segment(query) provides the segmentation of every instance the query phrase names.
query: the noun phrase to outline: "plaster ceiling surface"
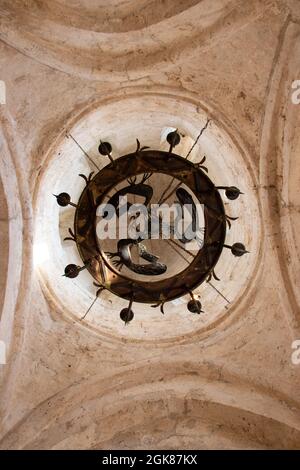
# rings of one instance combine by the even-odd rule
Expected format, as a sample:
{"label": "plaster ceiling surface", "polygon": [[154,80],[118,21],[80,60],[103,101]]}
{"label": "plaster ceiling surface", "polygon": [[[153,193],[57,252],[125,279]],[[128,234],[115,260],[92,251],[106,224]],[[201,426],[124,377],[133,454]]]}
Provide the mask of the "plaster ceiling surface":
{"label": "plaster ceiling surface", "polygon": [[[92,0],[14,1],[0,0],[0,79],[6,83],[7,103],[0,106],[1,246],[0,339],[6,343],[6,365],[0,365],[1,380],[0,405],[0,449],[121,448],[300,448],[300,366],[292,363],[292,342],[300,338],[299,287],[299,108],[291,102],[291,83],[300,77],[300,11],[296,1],[263,0],[141,1],[96,2]],[[63,240],[73,222],[74,208],[59,209],[52,195],[66,190],[76,203],[85,184],[77,175],[95,170],[67,134],[71,133],[101,168],[108,163],[97,151],[100,139],[112,142],[114,157],[135,151],[137,137],[143,145],[166,150],[164,136],[168,128],[178,128],[183,137],[175,152],[184,156],[209,118],[210,123],[189,157],[195,163],[205,156],[210,178],[218,185],[236,185],[246,194],[235,201],[224,200],[227,215],[240,217],[227,233],[226,243],[243,242],[251,252],[239,260],[224,250],[215,270],[222,281],[214,283],[223,296],[207,283],[197,288],[205,313],[198,316],[186,311],[187,298],[166,304],[165,315],[147,305],[134,304],[135,318],[126,328],[119,318],[119,312],[127,303],[105,291],[84,320],[79,320],[96,296],[91,277],[84,271],[74,281],[61,277],[66,263],[82,263],[73,244]]]}

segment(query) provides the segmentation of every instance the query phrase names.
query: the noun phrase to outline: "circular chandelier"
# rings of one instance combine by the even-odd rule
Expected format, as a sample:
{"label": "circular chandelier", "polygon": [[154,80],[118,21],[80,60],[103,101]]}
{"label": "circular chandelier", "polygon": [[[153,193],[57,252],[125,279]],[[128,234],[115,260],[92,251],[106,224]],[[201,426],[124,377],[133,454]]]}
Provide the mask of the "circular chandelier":
{"label": "circular chandelier", "polygon": [[[188,294],[190,298],[186,308],[192,313],[199,314],[203,311],[201,302],[194,292],[199,285],[212,279],[219,281],[214,269],[224,248],[230,249],[234,256],[239,257],[248,252],[242,243],[236,242],[231,245],[225,243],[226,233],[235,217],[231,217],[226,214],[221,194],[225,193],[228,200],[233,201],[243,193],[235,186],[215,186],[208,176],[208,170],[204,165],[206,157],[196,164],[189,160],[190,154],[209,124],[209,119],[185,157],[175,154],[173,149],[181,142],[181,135],[178,129],[169,132],[166,138],[169,145],[169,151],[153,150],[148,147],[142,147],[138,139],[135,152],[114,159],[112,155],[112,144],[100,141],[98,149],[101,156],[111,160],[108,165],[100,169],[71,134],[67,134],[80,148],[86,157],[97,169],[97,173],[92,172],[87,176],[80,174],[86,184],[76,205],[71,199],[70,195],[64,192],[55,196],[59,205],[63,207],[70,205],[75,208],[74,225],[65,239],[75,242],[83,265],[71,264],[66,266],[64,276],[72,279],[77,277],[82,270],[86,269],[94,279],[96,290],[94,301],[82,318],[86,316],[103,290],[107,290],[128,301],[128,306],[120,311],[120,318],[127,324],[134,318],[133,303],[144,303],[159,308],[163,314],[166,303]],[[109,224],[113,231],[108,230]]]}

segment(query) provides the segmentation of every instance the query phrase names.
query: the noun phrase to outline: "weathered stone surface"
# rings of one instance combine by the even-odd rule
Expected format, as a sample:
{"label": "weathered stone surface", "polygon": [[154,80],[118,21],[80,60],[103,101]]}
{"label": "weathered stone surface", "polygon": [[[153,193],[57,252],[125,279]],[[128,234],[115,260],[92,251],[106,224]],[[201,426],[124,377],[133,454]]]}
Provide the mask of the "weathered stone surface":
{"label": "weathered stone surface", "polygon": [[[6,82],[7,104],[0,106],[0,222],[1,262],[0,285],[0,340],[6,341],[7,365],[0,365],[0,449],[139,448],[300,448],[300,365],[292,364],[292,342],[300,337],[299,259],[300,107],[291,102],[292,82],[300,77],[300,8],[297,0],[219,0],[133,1],[58,0],[46,2],[0,0],[0,79]],[[219,185],[238,185],[246,196],[225,205],[229,215],[241,217],[228,234],[228,242],[242,241],[251,253],[238,261],[225,251],[216,269],[222,281],[216,286],[231,302],[227,303],[208,283],[198,288],[205,315],[191,315],[186,309],[187,298],[176,304],[166,304],[164,315],[148,306],[135,306],[135,319],[126,329],[119,319],[119,310],[128,304],[104,292],[84,321],[79,321],[96,294],[89,275],[83,272],[77,280],[61,278],[65,264],[80,261],[73,245],[62,242],[73,219],[73,208],[59,209],[51,193],[68,191],[75,202],[85,184],[77,175],[94,170],[66,134],[70,131],[101,166],[107,163],[97,152],[100,138],[112,142],[115,156],[135,150],[135,138],[152,147],[166,148],[161,135],[168,127],[176,127],[184,134],[177,153],[186,153],[209,116],[212,121],[190,157],[196,162],[206,154],[210,177]]]}

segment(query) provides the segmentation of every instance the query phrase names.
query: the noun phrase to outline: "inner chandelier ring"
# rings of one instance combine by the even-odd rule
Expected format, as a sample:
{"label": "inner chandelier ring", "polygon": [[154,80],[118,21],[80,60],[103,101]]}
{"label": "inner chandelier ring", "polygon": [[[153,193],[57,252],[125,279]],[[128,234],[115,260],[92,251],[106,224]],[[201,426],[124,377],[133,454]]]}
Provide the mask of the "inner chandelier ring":
{"label": "inner chandelier ring", "polygon": [[[139,140],[134,152],[116,159],[112,158],[112,144],[100,141],[99,153],[109,158],[110,163],[101,170],[71,135],[70,136],[99,171],[83,177],[86,184],[76,205],[67,192],[56,195],[59,206],[75,206],[74,228],[69,230],[70,236],[64,239],[74,241],[84,265],[70,264],[66,266],[64,276],[75,279],[84,268],[94,277],[94,285],[97,289],[95,300],[81,319],[85,318],[102,291],[106,290],[128,301],[129,305],[121,310],[120,317],[126,324],[134,318],[133,303],[144,303],[159,308],[163,314],[166,303],[188,294],[191,298],[187,305],[188,311],[198,314],[202,312],[202,304],[193,291],[204,282],[208,282],[213,278],[219,280],[215,272],[215,267],[224,248],[230,249],[233,255],[238,257],[248,253],[243,243],[225,244],[226,232],[231,226],[231,221],[238,218],[226,215],[221,195],[225,193],[227,199],[234,201],[243,193],[235,186],[215,186],[207,174],[209,170],[204,166],[205,156],[198,164],[188,160],[191,149],[185,158],[172,152],[180,142],[180,133],[176,130],[168,133],[169,152],[141,147]],[[181,204],[190,203],[191,210],[192,226],[196,225],[195,198],[202,207],[205,225],[202,229],[202,244],[194,254],[185,248],[190,241],[185,234],[178,240],[170,239],[170,245],[176,245],[176,252],[188,254],[185,268],[179,273],[168,274],[168,263],[145,247],[145,238],[141,236],[134,239],[128,237],[115,240],[115,251],[105,251],[105,243],[97,235],[97,211],[99,207],[108,204],[116,209],[118,218],[120,197],[132,195],[144,198],[144,205],[148,208],[153,201],[153,181],[157,181],[166,175],[171,179],[155,202],[159,207],[174,194]],[[137,248],[136,260],[133,259],[132,249]],[[209,121],[200,133],[199,138],[208,125]],[[121,272],[124,265],[127,273]],[[148,237],[151,241],[151,230]],[[165,241],[160,238],[159,243]]]}

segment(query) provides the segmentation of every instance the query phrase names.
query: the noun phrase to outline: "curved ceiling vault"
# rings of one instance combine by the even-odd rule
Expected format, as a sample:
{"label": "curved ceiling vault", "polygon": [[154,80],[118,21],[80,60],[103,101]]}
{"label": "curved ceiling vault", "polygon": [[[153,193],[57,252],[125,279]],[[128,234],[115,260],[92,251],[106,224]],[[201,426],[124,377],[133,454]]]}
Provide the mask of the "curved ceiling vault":
{"label": "curved ceiling vault", "polygon": [[[0,79],[6,82],[7,103],[0,106],[0,183],[1,265],[0,290],[0,340],[5,341],[7,363],[0,366],[2,385],[0,395],[0,449],[145,448],[298,448],[300,444],[300,367],[291,362],[292,342],[300,338],[299,273],[299,109],[289,100],[291,82],[300,78],[300,12],[294,0],[220,0],[132,1],[56,0],[52,2],[0,0]],[[251,253],[239,260],[224,250],[216,269],[221,281],[196,288],[206,311],[199,316],[186,312],[187,296],[167,304],[164,315],[146,305],[138,305],[134,321],[125,327],[119,320],[119,312],[127,303],[105,291],[84,320],[80,320],[96,295],[89,274],[84,272],[74,280],[62,278],[65,264],[81,261],[72,243],[63,241],[73,220],[73,207],[59,210],[52,195],[66,190],[76,202],[84,186],[77,174],[88,174],[94,169],[81,150],[66,134],[71,134],[102,168],[108,162],[98,154],[99,139],[113,143],[113,156],[134,152],[137,137],[143,145],[166,151],[165,135],[168,129],[179,129],[182,137],[177,153],[186,154],[209,118],[211,122],[190,155],[194,163],[205,157],[211,179],[219,185],[236,185],[246,194],[236,201],[224,200],[226,211],[239,219],[227,234],[226,242],[242,241]]]}

